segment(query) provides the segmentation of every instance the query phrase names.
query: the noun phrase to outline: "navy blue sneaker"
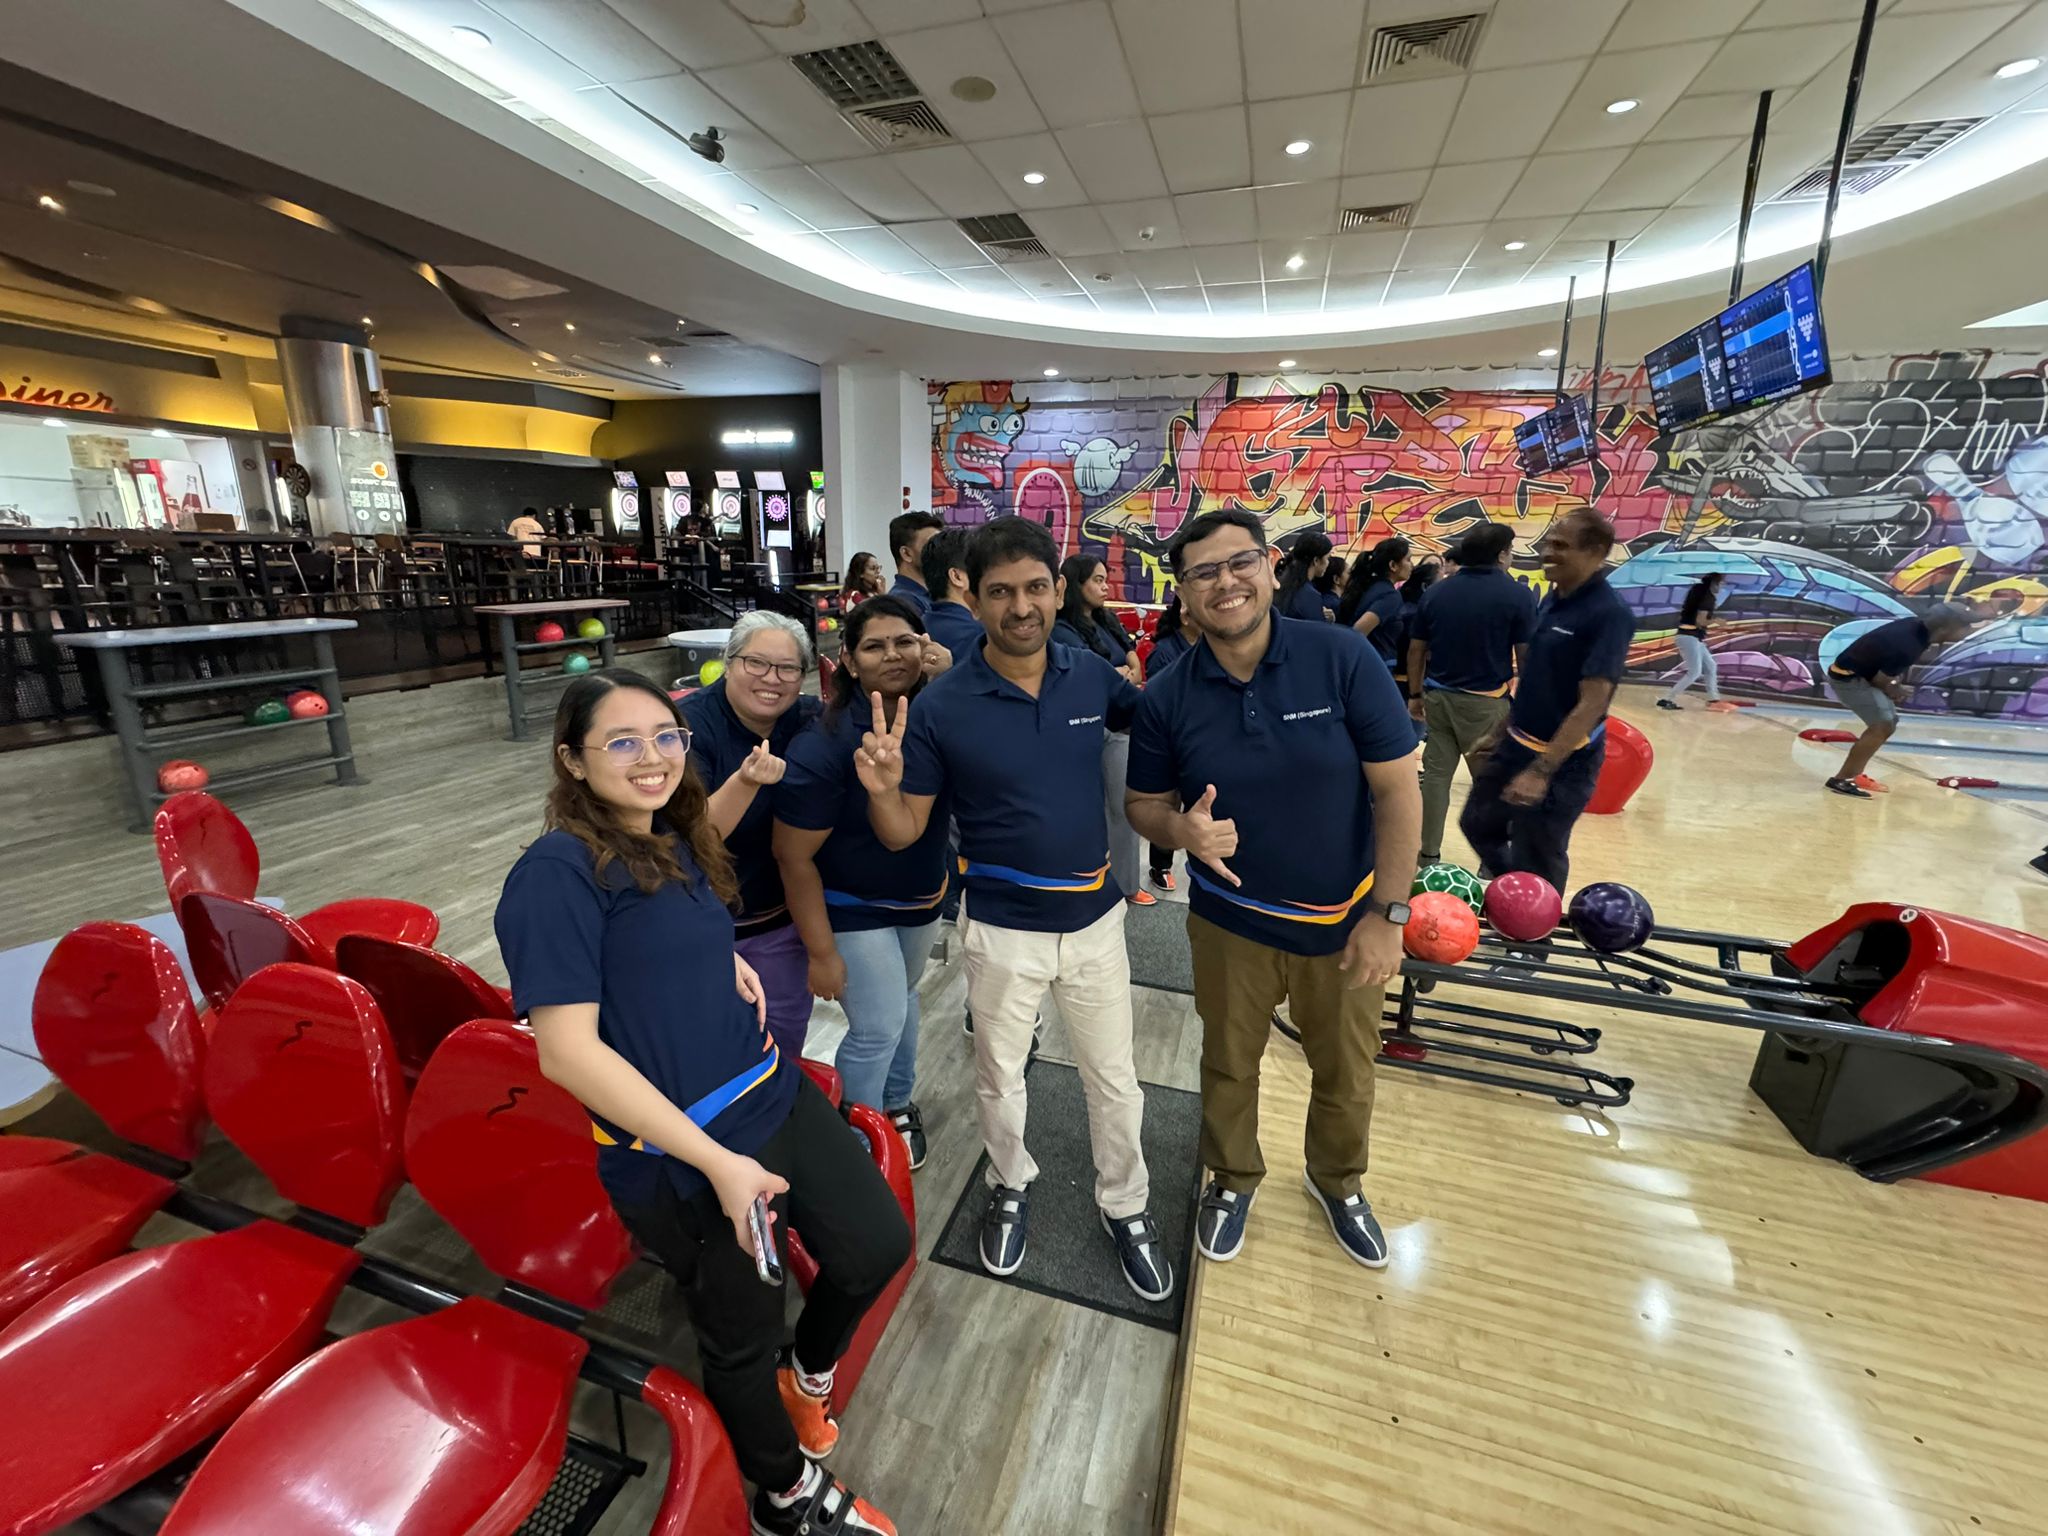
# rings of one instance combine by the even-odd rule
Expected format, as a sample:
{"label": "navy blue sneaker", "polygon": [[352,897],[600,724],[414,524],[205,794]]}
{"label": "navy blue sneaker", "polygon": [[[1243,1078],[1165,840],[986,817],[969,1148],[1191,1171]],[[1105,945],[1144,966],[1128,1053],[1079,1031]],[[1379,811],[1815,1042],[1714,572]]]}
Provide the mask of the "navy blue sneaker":
{"label": "navy blue sneaker", "polygon": [[1322,1209],[1341,1248],[1354,1261],[1368,1268],[1383,1268],[1389,1263],[1389,1250],[1383,1233],[1372,1213],[1369,1203],[1359,1193],[1340,1199],[1323,1194],[1305,1171],[1304,1182],[1307,1191]]}
{"label": "navy blue sneaker", "polygon": [[1159,1232],[1148,1213],[1142,1211],[1129,1217],[1111,1218],[1105,1211],[1101,1215],[1103,1226],[1115,1242],[1124,1276],[1135,1293],[1147,1301],[1162,1301],[1172,1294],[1174,1280],[1172,1266],[1164,1251]]}
{"label": "navy blue sneaker", "polygon": [[901,1108],[885,1111],[906,1144],[910,1170],[915,1171],[923,1167],[928,1151],[928,1143],[922,1124],[921,1113],[916,1103],[912,1102]]}
{"label": "navy blue sneaker", "polygon": [[1199,1203],[1196,1221],[1196,1239],[1198,1250],[1207,1259],[1224,1262],[1234,1259],[1242,1249],[1249,1213],[1256,1194],[1256,1190],[1240,1192],[1225,1189],[1219,1181],[1212,1180],[1204,1190]]}
{"label": "navy blue sneaker", "polygon": [[1027,1248],[1028,1190],[995,1186],[989,1190],[989,1203],[984,1217],[980,1239],[980,1257],[984,1267],[991,1274],[1004,1277],[1014,1274],[1023,1262]]}

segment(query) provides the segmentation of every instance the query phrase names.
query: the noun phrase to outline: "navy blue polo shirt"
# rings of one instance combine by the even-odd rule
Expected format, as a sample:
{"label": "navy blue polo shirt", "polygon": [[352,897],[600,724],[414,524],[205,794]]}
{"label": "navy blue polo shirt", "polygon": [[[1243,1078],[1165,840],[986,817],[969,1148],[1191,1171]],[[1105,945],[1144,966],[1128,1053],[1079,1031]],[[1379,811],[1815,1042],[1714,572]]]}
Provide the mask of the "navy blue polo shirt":
{"label": "navy blue polo shirt", "polygon": [[1931,633],[1923,620],[1910,616],[1888,622],[1859,636],[1842,651],[1828,671],[1832,677],[1858,677],[1868,682],[1880,674],[1893,679],[1901,677],[1916,663],[1932,643]]}
{"label": "navy blue polo shirt", "polygon": [[[777,785],[756,788],[754,798],[725,843],[733,859],[739,887],[738,921],[742,937],[772,930],[789,922],[779,871],[772,854],[772,824]],[[679,706],[692,735],[690,760],[708,792],[714,792],[734,774],[761,740],[739,717],[726,696],[726,678],[688,695]],[[782,758],[800,730],[818,717],[822,704],[816,697],[800,695],[775,725],[768,739],[772,753]]]}
{"label": "navy blue polo shirt", "polygon": [[923,617],[929,636],[947,649],[956,664],[977,647],[985,637],[985,631],[979,619],[962,604],[948,600],[932,603]]}
{"label": "navy blue polo shirt", "polygon": [[1177,631],[1156,640],[1147,660],[1147,681],[1155,679],[1189,653],[1192,645],[1184,631]]}
{"label": "navy blue polo shirt", "polygon": [[1352,619],[1353,625],[1368,613],[1377,615],[1377,623],[1368,638],[1374,648],[1391,668],[1398,665],[1402,634],[1401,616],[1402,606],[1399,590],[1391,580],[1383,578],[1370,584],[1361,596],[1360,604]]}
{"label": "navy blue polo shirt", "polygon": [[1425,688],[1503,697],[1514,675],[1514,648],[1531,641],[1537,606],[1533,595],[1498,565],[1480,568],[1464,568],[1430,586],[1418,608],[1413,637],[1428,645]]}
{"label": "navy blue polo shirt", "polygon": [[933,809],[924,834],[908,848],[891,852],[875,835],[869,819],[868,795],[855,773],[854,754],[873,720],[869,700],[856,691],[845,710],[828,712],[792,742],[776,805],[776,819],[798,830],[831,832],[813,859],[823,884],[828,919],[834,931],[859,931],[890,927],[913,927],[937,920],[947,885],[947,824],[950,810],[943,793]]}
{"label": "navy blue polo shirt", "polygon": [[[506,878],[493,923],[519,1014],[544,1006],[597,1003],[599,1036],[722,1146],[747,1156],[757,1153],[788,1118],[801,1071],[795,1061],[783,1061],[735,987],[733,920],[683,846],[676,847],[688,883],[671,881],[644,895],[616,861],[598,878],[592,851],[570,832],[559,830],[544,835],[524,852]],[[625,1130],[593,1114],[601,1178],[615,1201],[636,1206],[652,1202],[664,1175],[685,1198],[706,1186],[704,1177],[688,1164],[639,1146]]]}
{"label": "navy blue polo shirt", "polygon": [[1146,689],[1132,731],[1127,787],[1138,793],[1175,793],[1184,809],[1216,786],[1215,817],[1236,820],[1239,850],[1227,863],[1242,883],[1235,887],[1190,858],[1191,909],[1231,933],[1292,953],[1317,956],[1342,950],[1370,892],[1375,855],[1372,801],[1361,764],[1403,760],[1415,750],[1414,727],[1390,672],[1375,655],[1339,626],[1275,617],[1269,647],[1248,683],[1233,678],[1203,643]]}
{"label": "navy blue polo shirt", "polygon": [[1113,909],[1122,896],[1110,878],[1102,754],[1106,732],[1127,729],[1141,697],[1135,685],[1093,653],[1054,643],[1047,646],[1047,666],[1037,699],[990,668],[983,649],[928,684],[913,702],[905,744],[904,793],[915,795],[951,794],[970,914],[975,921],[1027,931],[1077,932]]}
{"label": "navy blue polo shirt", "polygon": [[[1581,682],[1589,677],[1620,681],[1636,627],[1633,613],[1611,587],[1604,569],[1566,596],[1552,590],[1537,609],[1526,669],[1518,681],[1509,719],[1509,735],[1531,752],[1542,752],[1566,717],[1577,706]],[[1604,734],[1604,719],[1578,747],[1588,746]]]}
{"label": "navy blue polo shirt", "polygon": [[1114,667],[1122,667],[1129,656],[1129,648],[1124,644],[1120,633],[1116,628],[1098,621],[1093,628],[1094,641],[1092,645],[1071,622],[1063,618],[1056,620],[1051,635],[1051,642],[1080,650],[1090,651],[1106,660]]}
{"label": "navy blue polo shirt", "polygon": [[927,614],[931,606],[929,593],[922,583],[899,573],[887,594],[905,600],[922,616]]}
{"label": "navy blue polo shirt", "polygon": [[1291,594],[1285,612],[1286,616],[1305,621],[1324,622],[1324,611],[1323,594],[1312,585],[1305,583]]}

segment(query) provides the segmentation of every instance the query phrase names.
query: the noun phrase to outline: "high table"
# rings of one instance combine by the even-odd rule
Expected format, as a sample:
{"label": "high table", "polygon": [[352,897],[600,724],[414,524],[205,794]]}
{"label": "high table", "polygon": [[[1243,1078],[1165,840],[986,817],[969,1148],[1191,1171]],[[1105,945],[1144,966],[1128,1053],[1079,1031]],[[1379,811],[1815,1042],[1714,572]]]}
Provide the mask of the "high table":
{"label": "high table", "polygon": [[[356,629],[356,621],[327,618],[295,618],[230,623],[64,632],[53,637],[63,646],[96,653],[107,702],[117,731],[130,803],[128,829],[147,831],[157,802],[169,797],[158,788],[151,756],[173,756],[196,744],[285,730],[322,720],[328,728],[328,752],[228,773],[211,779],[207,787],[216,792],[309,770],[333,768],[337,784],[358,783],[331,638],[335,632]],[[267,724],[200,722],[198,726],[151,731],[144,718],[143,705],[173,699],[203,699],[287,683],[308,683],[326,699],[327,713]],[[167,683],[141,681],[131,664],[133,653],[146,648],[201,645],[219,647],[304,636],[311,640],[316,664],[251,671],[224,671],[213,676]]]}
{"label": "high table", "polygon": [[473,611],[479,616],[495,616],[498,626],[498,648],[503,662],[510,729],[508,739],[519,741],[528,739],[531,719],[524,697],[524,687],[563,681],[575,673],[558,673],[545,680],[535,677],[522,684],[521,655],[568,650],[596,643],[600,649],[601,665],[609,667],[616,663],[616,637],[609,625],[604,636],[594,642],[571,634],[561,640],[522,642],[517,638],[517,624],[520,618],[557,614],[590,613],[631,607],[627,600],[615,598],[589,598],[583,599],[478,605]]}

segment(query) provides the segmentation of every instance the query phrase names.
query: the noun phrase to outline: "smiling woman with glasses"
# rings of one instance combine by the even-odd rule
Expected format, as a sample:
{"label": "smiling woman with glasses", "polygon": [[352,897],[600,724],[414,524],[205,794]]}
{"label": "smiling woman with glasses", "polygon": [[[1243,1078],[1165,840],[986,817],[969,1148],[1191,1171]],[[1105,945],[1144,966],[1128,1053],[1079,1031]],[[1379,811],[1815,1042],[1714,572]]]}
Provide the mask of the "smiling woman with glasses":
{"label": "smiling woman with glasses", "polygon": [[[703,1384],[730,1437],[743,1475],[758,1485],[750,1529],[775,1536],[815,1529],[894,1536],[895,1527],[817,1465],[839,1438],[828,1408],[837,1366],[864,1315],[909,1255],[909,1229],[886,1181],[827,1098],[767,1033],[760,980],[735,949],[735,875],[688,754],[692,738],[663,689],[638,674],[612,668],[570,682],[556,713],[546,828],[508,874],[494,919],[517,1010],[531,1024],[542,1072],[585,1105],[598,1149],[598,1174],[625,1227],[676,1278],[698,1338]],[[771,1240],[779,1247],[793,1222],[820,1267],[785,1355],[785,1285],[760,1278],[749,1222],[757,1201],[769,1201]]]}
{"label": "smiling woman with glasses", "polygon": [[789,742],[819,713],[819,701],[800,692],[811,661],[810,642],[802,626],[785,615],[758,610],[739,615],[724,649],[725,676],[685,698],[681,711],[692,733],[695,769],[710,790],[709,817],[723,835],[740,890],[736,912],[740,951],[760,975],[768,996],[770,1029],[786,1053],[801,1054],[812,1009],[804,948],[791,920],[771,845],[773,808]]}

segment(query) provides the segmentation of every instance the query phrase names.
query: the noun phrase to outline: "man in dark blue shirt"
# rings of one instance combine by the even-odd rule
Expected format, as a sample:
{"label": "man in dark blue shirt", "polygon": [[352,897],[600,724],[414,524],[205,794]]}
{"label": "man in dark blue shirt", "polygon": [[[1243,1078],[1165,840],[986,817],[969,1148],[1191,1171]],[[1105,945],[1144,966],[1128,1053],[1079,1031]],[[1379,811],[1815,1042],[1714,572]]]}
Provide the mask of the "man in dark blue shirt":
{"label": "man in dark blue shirt", "polygon": [[931,603],[923,616],[929,636],[947,649],[956,665],[981,644],[984,629],[968,602],[966,550],[971,533],[964,528],[947,528],[925,540],[919,563]]}
{"label": "man in dark blue shirt", "polygon": [[1604,756],[1605,716],[1625,667],[1634,629],[1634,615],[1608,582],[1604,566],[1614,544],[1613,526],[1593,508],[1581,505],[1555,518],[1543,538],[1542,559],[1551,590],[1536,613],[1534,632],[1502,735],[1476,776],[1461,819],[1461,829],[1480,858],[1482,877],[1522,870],[1540,875],[1562,894],[1567,890],[1570,833],[1594,790]]}
{"label": "man in dark blue shirt", "polygon": [[1859,781],[1873,756],[1898,728],[1897,701],[1905,696],[1904,676],[1932,645],[1951,643],[1969,633],[1969,612],[1959,604],[1941,603],[1930,608],[1924,617],[1907,617],[1884,623],[1854,639],[1840,654],[1827,673],[1829,689],[1863,722],[1865,728],[1851,747],[1839,772],[1826,780],[1826,788],[1851,798],[1871,797]]}
{"label": "man in dark blue shirt", "polygon": [[921,555],[924,544],[945,527],[943,519],[930,511],[912,511],[903,513],[891,520],[889,527],[890,546],[896,565],[896,575],[889,594],[908,600],[923,618],[933,600],[922,579]]}
{"label": "man in dark blue shirt", "polygon": [[1134,724],[1126,804],[1131,824],[1156,844],[1188,848],[1195,1005],[1203,1024],[1203,1158],[1212,1175],[1197,1216],[1197,1245],[1212,1261],[1235,1258],[1264,1165],[1257,1132],[1260,1065],[1275,1007],[1286,998],[1313,1075],[1307,1129],[1307,1186],[1348,1258],[1372,1268],[1387,1263],[1387,1243],[1358,1186],[1367,1162],[1375,1053],[1386,984],[1399,970],[1421,815],[1412,728],[1393,678],[1377,653],[1332,622],[1285,617],[1274,611],[1274,580],[1258,518],[1234,508],[1200,515],[1173,541],[1169,553],[1183,604],[1199,621],[1203,638],[1181,661],[1149,684]]}
{"label": "man in dark blue shirt", "polygon": [[1042,524],[1007,516],[987,524],[968,544],[968,573],[986,643],[927,686],[888,728],[868,732],[855,759],[877,837],[889,849],[907,849],[924,833],[938,795],[951,792],[966,890],[960,923],[974,1030],[978,1110],[993,1181],[981,1236],[981,1261],[994,1275],[1013,1275],[1025,1259],[1029,1186],[1039,1171],[1025,1146],[1025,1077],[1039,1002],[1050,986],[1069,1033],[1087,1102],[1098,1206],[1130,1286],[1145,1299],[1164,1299],[1175,1284],[1172,1267],[1148,1210],[1149,1180],[1140,1140],[1143,1104],[1133,1059],[1129,963],[1123,930],[1124,901],[1111,879],[1102,763],[1105,732],[1126,730],[1138,706],[1138,690],[1094,653],[1049,643],[1061,595],[1057,547]]}
{"label": "man in dark blue shirt", "polygon": [[1421,781],[1423,808],[1420,860],[1426,864],[1439,861],[1452,784],[1460,758],[1476,782],[1483,760],[1483,746],[1498,737],[1509,707],[1508,690],[1533,632],[1536,605],[1532,594],[1509,575],[1505,564],[1514,544],[1512,528],[1489,522],[1471,530],[1449,554],[1459,571],[1429,587],[1416,614],[1408,657],[1410,715],[1427,726]]}

